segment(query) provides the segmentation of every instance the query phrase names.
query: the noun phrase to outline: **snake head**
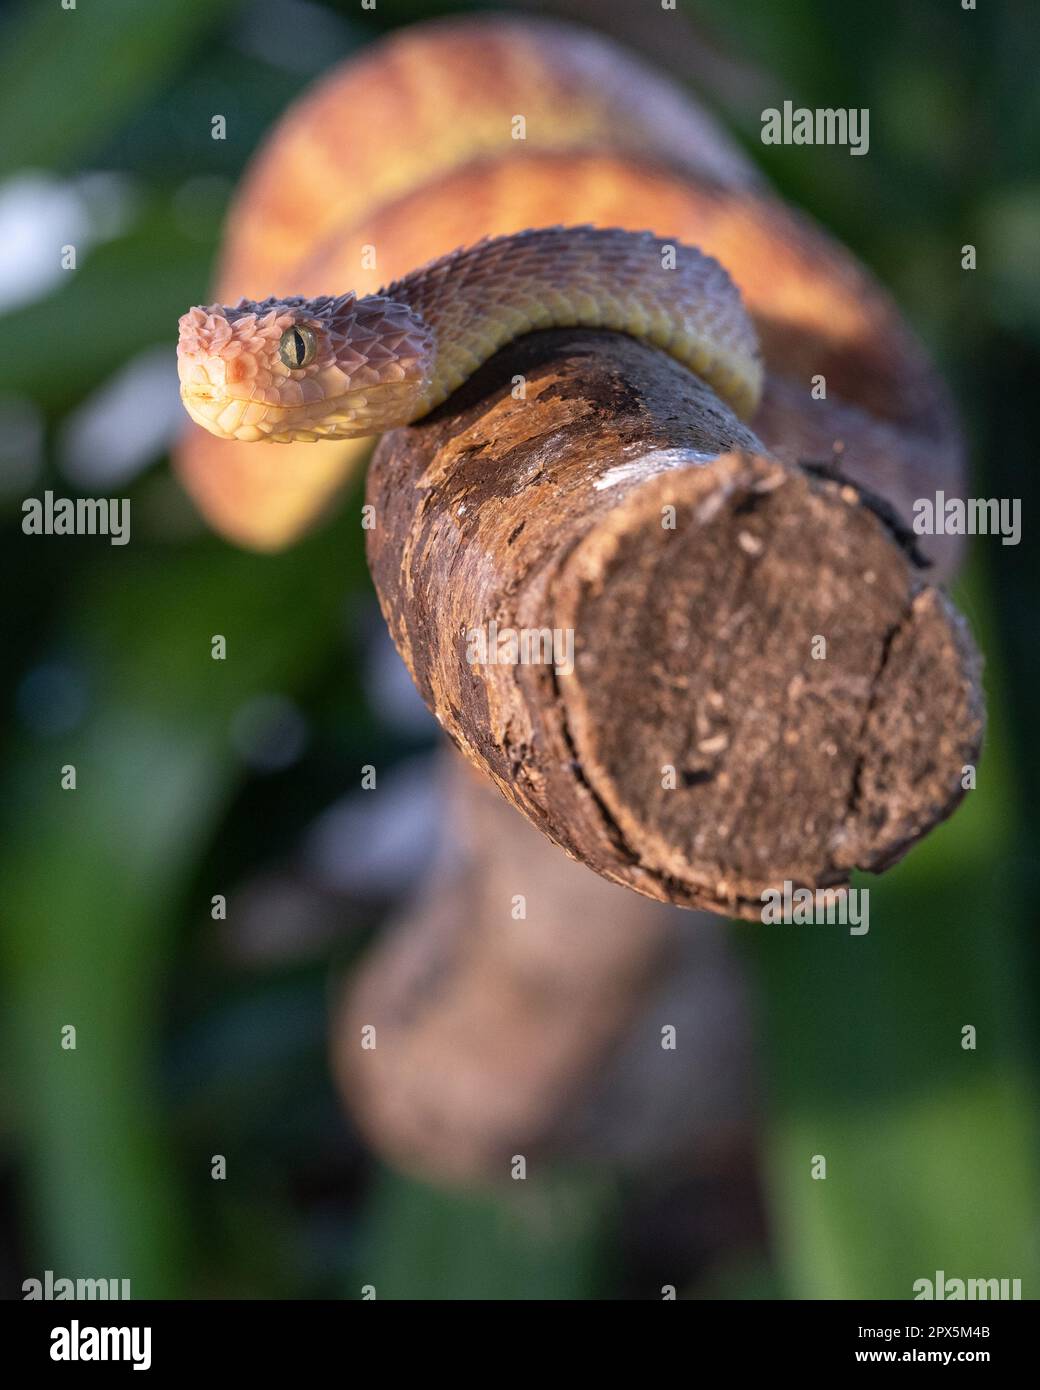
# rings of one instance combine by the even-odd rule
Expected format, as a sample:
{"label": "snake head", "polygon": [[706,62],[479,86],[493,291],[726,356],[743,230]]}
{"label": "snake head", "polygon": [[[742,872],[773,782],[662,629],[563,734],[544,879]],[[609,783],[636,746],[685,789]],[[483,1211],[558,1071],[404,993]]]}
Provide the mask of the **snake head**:
{"label": "snake head", "polygon": [[431,378],[434,354],[433,334],[407,306],[378,295],[361,298],[349,293],[338,297],[271,299],[192,308],[179,320],[178,371],[182,401],[194,421],[224,440],[287,442],[348,438],[380,433],[414,419]]}

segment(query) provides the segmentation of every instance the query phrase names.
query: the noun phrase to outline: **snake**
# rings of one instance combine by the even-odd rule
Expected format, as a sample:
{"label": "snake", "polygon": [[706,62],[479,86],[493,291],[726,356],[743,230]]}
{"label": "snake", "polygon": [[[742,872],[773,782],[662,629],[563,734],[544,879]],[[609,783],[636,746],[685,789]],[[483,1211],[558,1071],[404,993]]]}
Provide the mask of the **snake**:
{"label": "snake", "polygon": [[[683,87],[606,37],[558,20],[484,15],[414,24],[365,47],[320,79],[291,105],[250,161],[228,212],[212,301],[189,308],[180,320],[177,359],[182,400],[192,422],[174,454],[178,476],[212,527],[242,546],[271,552],[289,545],[313,526],[364,459],[375,436],[429,415],[499,349],[526,332],[570,326],[618,331],[655,346],[697,375],[780,456],[841,452],[846,469],[883,477],[898,505],[957,472],[959,443],[943,385],[891,299],[849,252],[775,194],[743,151]],[[827,403],[791,431],[787,401],[825,379]]]}
{"label": "snake", "polygon": [[374,295],[277,298],[192,308],[179,323],[178,362],[182,399],[191,418],[221,439],[285,443],[368,437],[422,418],[459,388],[497,350],[527,331],[578,326],[611,329],[653,344],[698,374],[744,419],[752,415],[761,395],[762,371],[756,332],[730,276],[718,262],[692,246],[661,245],[652,234],[586,226],[534,229],[481,242],[438,259]]}

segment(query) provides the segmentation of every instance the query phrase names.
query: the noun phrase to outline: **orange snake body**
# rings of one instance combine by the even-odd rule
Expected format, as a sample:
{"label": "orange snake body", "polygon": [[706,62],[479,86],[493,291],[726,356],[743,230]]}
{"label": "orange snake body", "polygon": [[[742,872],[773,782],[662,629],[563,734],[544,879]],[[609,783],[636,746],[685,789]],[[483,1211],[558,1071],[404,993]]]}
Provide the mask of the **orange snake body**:
{"label": "orange snake body", "polygon": [[[242,545],[276,550],[305,530],[364,456],[365,436],[425,414],[509,338],[534,328],[582,323],[619,329],[654,342],[704,376],[779,454],[770,426],[792,391],[808,392],[813,376],[827,378],[828,404],[788,448],[826,456],[839,442],[853,478],[861,440],[863,471],[883,480],[898,505],[957,465],[942,386],[889,300],[848,254],[768,191],[746,158],[682,91],[604,39],[556,22],[486,17],[436,22],[400,31],[333,71],[292,106],[253,161],[230,212],[216,291],[219,305],[247,299],[242,308],[193,310],[181,322],[181,391],[198,390],[192,415],[216,433],[239,434],[234,442],[192,428],[177,452],[178,473],[211,523]],[[299,320],[314,359],[298,369],[278,362],[278,344]],[[219,383],[213,391],[208,364],[217,359]],[[226,415],[228,389],[240,400]]]}

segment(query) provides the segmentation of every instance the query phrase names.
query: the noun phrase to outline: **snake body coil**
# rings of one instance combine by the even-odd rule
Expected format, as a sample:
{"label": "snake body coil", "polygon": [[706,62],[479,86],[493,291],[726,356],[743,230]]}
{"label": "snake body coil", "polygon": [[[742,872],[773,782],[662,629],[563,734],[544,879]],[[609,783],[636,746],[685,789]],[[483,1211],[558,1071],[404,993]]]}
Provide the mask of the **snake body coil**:
{"label": "snake body coil", "polygon": [[[574,325],[615,329],[657,345],[703,377],[778,455],[827,457],[840,440],[850,477],[859,465],[900,505],[935,488],[958,467],[959,447],[944,390],[892,303],[848,253],[768,191],[751,163],[685,93],[605,39],[557,22],[487,16],[407,27],[334,70],[291,107],[256,156],[230,209],[214,304],[182,317],[178,365],[184,403],[204,430],[190,429],[176,453],[178,473],[212,524],[244,545],[277,550],[307,528],[366,454],[365,437],[418,418],[445,398],[499,347],[527,330]],[[823,377],[828,395],[811,413],[780,409]]]}
{"label": "snake body coil", "polygon": [[579,326],[613,329],[653,343],[699,374],[745,418],[760,399],[761,373],[755,331],[730,278],[718,263],[691,247],[662,244],[650,234],[582,227],[534,230],[481,243],[438,260],[375,295],[242,302],[234,308],[193,309],[182,318],[178,355],[182,397],[191,417],[220,438],[282,442],[362,437],[416,420],[443,401],[500,347],[520,334],[536,329]]}

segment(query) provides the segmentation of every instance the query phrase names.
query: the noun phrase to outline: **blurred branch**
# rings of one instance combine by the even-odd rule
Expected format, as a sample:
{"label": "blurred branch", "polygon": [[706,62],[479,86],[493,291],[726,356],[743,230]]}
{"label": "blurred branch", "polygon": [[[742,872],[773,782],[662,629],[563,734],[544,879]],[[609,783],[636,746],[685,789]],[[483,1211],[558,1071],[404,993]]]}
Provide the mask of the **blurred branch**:
{"label": "blurred branch", "polygon": [[[382,937],[346,988],[333,1035],[333,1064],[354,1115],[377,1150],[407,1170],[442,1181],[502,1183],[516,1153],[538,1167],[565,1159],[646,1169],[676,1166],[684,1175],[714,1171],[750,1148],[750,1050],[745,1000],[724,939],[711,921],[659,906],[603,881],[568,859],[517,817],[491,787],[454,754],[445,765],[443,817],[453,827],[437,871],[393,930]],[[363,1045],[368,1028],[375,1029],[375,1047]],[[667,1029],[675,1029],[674,1047],[664,1041]]]}

